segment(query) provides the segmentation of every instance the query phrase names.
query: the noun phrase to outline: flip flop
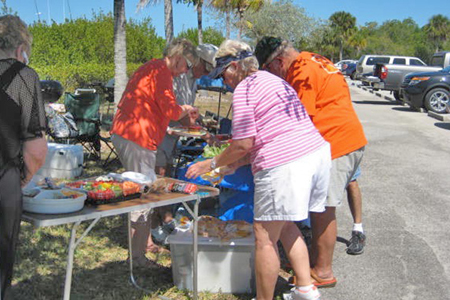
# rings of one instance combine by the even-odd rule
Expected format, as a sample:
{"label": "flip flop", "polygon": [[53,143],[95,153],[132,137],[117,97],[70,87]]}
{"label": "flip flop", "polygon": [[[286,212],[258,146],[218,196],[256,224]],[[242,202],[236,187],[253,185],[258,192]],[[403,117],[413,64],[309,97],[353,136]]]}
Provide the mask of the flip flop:
{"label": "flip flop", "polygon": [[334,277],[330,279],[325,279],[321,278],[317,275],[313,269],[312,268],[310,272],[312,283],[318,288],[329,288],[334,287],[337,283],[337,279]]}
{"label": "flip flop", "polygon": [[157,253],[161,252],[161,250],[159,246],[155,244],[151,244],[153,245],[147,245],[145,250],[147,251],[145,252]]}

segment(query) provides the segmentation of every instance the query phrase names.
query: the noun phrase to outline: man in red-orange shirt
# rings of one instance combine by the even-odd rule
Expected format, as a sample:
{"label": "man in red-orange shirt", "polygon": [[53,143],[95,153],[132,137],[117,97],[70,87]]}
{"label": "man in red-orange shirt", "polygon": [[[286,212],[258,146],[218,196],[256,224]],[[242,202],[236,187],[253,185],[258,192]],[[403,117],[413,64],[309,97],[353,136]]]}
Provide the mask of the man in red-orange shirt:
{"label": "man in red-orange shirt", "polygon": [[[173,90],[173,78],[185,73],[199,60],[194,47],[188,40],[179,39],[174,41],[164,50],[164,59],[154,59],[146,63],[135,72],[130,79],[119,103],[113,122],[111,133],[111,139],[122,163],[126,170],[139,172],[154,178],[155,173],[156,149],[164,137],[170,120],[180,120],[188,115],[194,122],[198,115],[198,111],[189,105],[177,105]],[[132,213],[132,245],[133,251],[132,255],[137,264],[144,265],[148,262],[145,256],[146,248],[151,248],[150,225],[149,210]]]}
{"label": "man in red-orange shirt", "polygon": [[322,135],[331,145],[332,167],[325,213],[311,213],[312,229],[313,236],[311,256],[311,274],[314,284],[319,287],[333,287],[337,282],[332,269],[332,262],[337,233],[335,210],[341,203],[346,188],[357,169],[363,157],[364,148],[367,143],[363,130],[352,104],[348,86],[343,76],[333,63],[321,55],[303,51],[299,53],[289,42],[273,37],[265,37],[257,44],[255,53],[261,68],[283,78],[296,90],[312,121]]}

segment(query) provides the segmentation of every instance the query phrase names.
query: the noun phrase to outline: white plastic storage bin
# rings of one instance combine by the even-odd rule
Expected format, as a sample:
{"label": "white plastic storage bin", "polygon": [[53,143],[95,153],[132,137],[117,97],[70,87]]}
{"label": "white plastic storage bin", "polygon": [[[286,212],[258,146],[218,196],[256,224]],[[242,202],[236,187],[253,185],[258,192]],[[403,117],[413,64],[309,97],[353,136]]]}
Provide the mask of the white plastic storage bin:
{"label": "white plastic storage bin", "polygon": [[46,158],[45,163],[36,174],[44,177],[59,178],[64,178],[68,179],[80,176],[82,173],[83,159],[83,147],[79,145],[59,144],[55,143],[48,143],[48,150]]}
{"label": "white plastic storage bin", "polygon": [[[231,241],[221,241],[217,238],[207,238],[199,236],[198,243],[198,290],[203,291],[229,293],[251,293],[255,291],[254,260],[254,237],[253,235],[246,238],[230,240]],[[174,284],[180,289],[193,290],[193,237],[191,232],[178,232],[174,231],[175,233],[169,236],[172,264],[172,268]]]}

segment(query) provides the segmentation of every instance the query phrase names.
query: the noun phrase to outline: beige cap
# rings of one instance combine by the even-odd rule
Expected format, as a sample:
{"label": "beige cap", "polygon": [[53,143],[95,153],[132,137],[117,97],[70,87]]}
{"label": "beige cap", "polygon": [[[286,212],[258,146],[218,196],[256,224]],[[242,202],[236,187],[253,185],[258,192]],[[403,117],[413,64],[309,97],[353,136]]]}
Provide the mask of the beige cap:
{"label": "beige cap", "polygon": [[214,67],[216,63],[215,62],[215,56],[218,49],[219,48],[214,45],[210,44],[202,44],[196,47],[196,51],[199,57],[205,61],[210,64]]}

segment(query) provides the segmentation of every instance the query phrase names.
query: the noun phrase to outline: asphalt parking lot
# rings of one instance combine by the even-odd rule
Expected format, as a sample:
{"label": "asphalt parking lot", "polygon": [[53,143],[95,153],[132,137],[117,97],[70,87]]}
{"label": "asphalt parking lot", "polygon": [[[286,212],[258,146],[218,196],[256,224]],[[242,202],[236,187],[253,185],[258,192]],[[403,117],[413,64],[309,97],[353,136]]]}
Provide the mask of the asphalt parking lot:
{"label": "asphalt parking lot", "polygon": [[[390,91],[380,90],[373,90],[372,88],[365,86],[362,85],[360,81],[352,80],[348,78],[347,79],[347,83],[351,86],[359,88],[385,100],[387,100],[399,105],[407,107],[409,107],[405,104],[401,103],[395,99],[393,95]],[[427,112],[426,110],[422,109],[421,108],[420,112],[425,113],[427,113],[429,117],[431,117],[441,121],[450,121],[450,114],[439,114],[432,112]]]}
{"label": "asphalt parking lot", "polygon": [[367,238],[367,246],[363,255],[351,256],[345,253],[346,246],[345,241],[350,238],[352,221],[346,198],[337,210],[338,230],[338,241],[336,245],[333,268],[339,283],[334,288],[321,290],[323,300],[407,300],[450,299],[449,283],[450,269],[450,240],[448,236],[450,205],[449,197],[450,159],[450,122],[442,121],[430,117],[425,113],[414,111],[393,101],[386,92],[372,93],[349,82],[353,103],[364,129],[368,142],[362,164],[362,175],[359,182],[363,196],[363,223]]}

